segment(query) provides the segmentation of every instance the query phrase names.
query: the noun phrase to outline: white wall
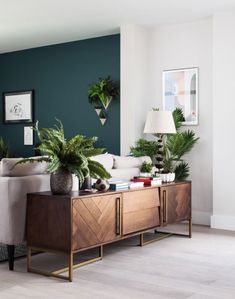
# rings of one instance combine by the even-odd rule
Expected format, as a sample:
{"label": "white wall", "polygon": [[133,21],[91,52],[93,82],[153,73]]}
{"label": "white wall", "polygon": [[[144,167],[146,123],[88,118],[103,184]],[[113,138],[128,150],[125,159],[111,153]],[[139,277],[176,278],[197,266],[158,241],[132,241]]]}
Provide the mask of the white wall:
{"label": "white wall", "polygon": [[213,192],[213,215],[211,221],[212,227],[224,229],[230,229],[235,230],[235,190],[233,185],[235,181],[235,158],[234,160],[235,136],[234,132],[235,124],[235,96],[234,92],[235,84],[235,77],[234,73],[235,67],[235,14],[228,13],[215,15],[213,21],[213,70],[214,74],[213,95],[214,100],[213,105]]}
{"label": "white wall", "polygon": [[121,154],[124,155],[128,154],[130,150],[130,146],[133,146],[136,140],[137,140],[142,136],[145,117],[148,107],[146,103],[149,99],[148,95],[149,89],[148,85],[149,67],[148,59],[149,45],[149,31],[144,27],[136,25],[126,25],[121,27]]}
{"label": "white wall", "polygon": [[152,51],[151,55],[152,59],[152,80],[151,84],[153,88],[152,101],[152,106],[158,107],[162,108],[162,71],[165,70],[189,67],[199,67],[199,126],[183,127],[186,129],[193,129],[200,138],[198,143],[193,150],[187,157],[190,167],[191,179],[193,183],[192,197],[193,217],[193,222],[208,225],[210,224],[210,216],[212,212],[212,19],[203,20],[191,23],[165,26],[154,29],[152,33]]}
{"label": "white wall", "polygon": [[[207,19],[202,21],[191,23],[158,27],[150,29],[134,26],[137,30],[139,34],[134,34],[136,46],[130,45],[132,38],[132,34],[129,30],[128,26],[124,26],[121,31],[121,108],[122,122],[121,134],[122,154],[129,153],[129,147],[141,136],[147,111],[154,107],[162,107],[162,70],[188,67],[199,67],[199,113],[200,117],[199,122],[199,126],[191,127],[196,133],[200,137],[200,141],[191,154],[187,157],[191,168],[191,178],[193,182],[193,223],[209,224],[212,210],[212,19]],[[142,41],[145,43],[144,51],[141,45]],[[135,77],[138,72],[138,79]],[[124,73],[128,71],[129,75]],[[141,37],[137,43],[140,35]]]}

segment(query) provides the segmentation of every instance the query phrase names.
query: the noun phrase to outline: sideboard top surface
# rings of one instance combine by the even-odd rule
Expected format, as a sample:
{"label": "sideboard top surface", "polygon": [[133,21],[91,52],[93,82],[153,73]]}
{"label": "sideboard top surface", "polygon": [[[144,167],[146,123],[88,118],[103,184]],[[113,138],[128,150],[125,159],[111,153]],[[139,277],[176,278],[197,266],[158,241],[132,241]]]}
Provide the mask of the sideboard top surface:
{"label": "sideboard top surface", "polygon": [[[81,192],[75,191],[74,191],[67,195],[59,195],[59,198],[65,198],[74,199],[79,198],[101,196],[113,194],[119,194],[129,192],[134,192],[146,190],[151,189],[157,189],[163,187],[178,185],[188,183],[186,184],[191,184],[191,181],[177,181],[179,182],[164,183],[158,186],[152,186],[140,188],[128,189],[113,191],[109,190],[105,192],[88,193],[81,190],[79,191]],[[46,196],[51,198],[55,198],[54,197],[58,199],[58,195],[54,195],[49,191],[44,191],[46,192],[42,192],[28,193],[28,195],[36,194],[39,196]]]}

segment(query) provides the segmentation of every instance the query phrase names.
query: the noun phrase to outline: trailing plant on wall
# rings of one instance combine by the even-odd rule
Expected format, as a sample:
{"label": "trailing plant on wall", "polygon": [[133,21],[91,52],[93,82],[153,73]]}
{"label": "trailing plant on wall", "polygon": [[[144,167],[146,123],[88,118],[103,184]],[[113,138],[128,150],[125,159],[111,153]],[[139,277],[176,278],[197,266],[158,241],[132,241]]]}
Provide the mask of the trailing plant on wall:
{"label": "trailing plant on wall", "polygon": [[[161,148],[163,160],[161,172],[167,173],[170,172],[175,172],[176,180],[182,180],[186,179],[189,175],[189,165],[184,161],[183,156],[187,153],[191,151],[199,138],[195,136],[195,133],[191,130],[182,130],[182,123],[184,120],[182,109],[177,108],[172,112],[175,124],[176,130],[176,134],[162,134],[161,136],[163,143],[162,150]],[[155,146],[153,145],[151,152],[151,154],[145,153],[153,159],[156,154],[158,150],[157,145],[157,141]],[[136,142],[136,147],[132,147],[131,151],[134,156],[138,150],[138,145],[141,139]]]}
{"label": "trailing plant on wall", "polygon": [[[98,82],[91,84],[88,91],[88,96],[89,102],[93,105],[96,112],[99,117],[102,124],[103,125],[104,125],[105,121],[103,121],[104,117],[102,117],[109,106],[112,100],[112,99],[116,99],[119,95],[119,91],[118,84],[112,80],[110,76],[109,76],[105,78],[99,78]],[[107,117],[104,118],[107,119]]]}
{"label": "trailing plant on wall", "polygon": [[0,162],[3,158],[7,158],[11,156],[9,146],[3,139],[1,136],[0,141]]}

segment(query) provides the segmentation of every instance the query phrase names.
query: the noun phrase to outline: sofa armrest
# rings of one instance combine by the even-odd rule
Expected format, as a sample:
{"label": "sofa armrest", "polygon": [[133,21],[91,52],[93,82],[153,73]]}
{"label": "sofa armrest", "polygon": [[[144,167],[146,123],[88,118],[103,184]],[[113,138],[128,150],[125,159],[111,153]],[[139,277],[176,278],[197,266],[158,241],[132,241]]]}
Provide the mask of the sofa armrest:
{"label": "sofa armrest", "polygon": [[0,177],[0,194],[1,192],[0,203],[1,207],[0,212],[0,242],[11,245],[17,244],[23,242],[25,238],[25,227],[26,209],[27,193],[33,192],[46,191],[50,191],[50,175],[46,174],[41,175],[37,175],[20,177]]}

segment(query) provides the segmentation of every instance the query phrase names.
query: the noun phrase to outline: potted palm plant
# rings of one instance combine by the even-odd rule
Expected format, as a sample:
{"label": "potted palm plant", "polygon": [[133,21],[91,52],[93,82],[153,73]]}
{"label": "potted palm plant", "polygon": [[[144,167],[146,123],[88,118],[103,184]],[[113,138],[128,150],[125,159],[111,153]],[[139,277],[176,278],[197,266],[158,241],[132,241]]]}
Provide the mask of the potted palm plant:
{"label": "potted palm plant", "polygon": [[182,109],[177,108],[172,112],[176,130],[176,134],[161,134],[160,138],[161,142],[152,141],[148,141],[143,139],[139,139],[136,143],[136,147],[131,147],[131,153],[135,156],[148,155],[154,161],[156,161],[155,165],[158,170],[162,180],[168,182],[176,180],[185,180],[189,175],[189,165],[184,161],[183,156],[187,153],[191,151],[199,139],[192,130],[182,130],[182,122],[184,121],[184,117]]}
{"label": "potted palm plant", "polygon": [[75,136],[69,140],[65,139],[63,125],[61,121],[57,120],[59,124],[52,128],[43,128],[39,129],[38,122],[36,123],[35,130],[41,143],[37,148],[42,154],[48,155],[37,158],[26,158],[17,163],[33,162],[36,161],[40,162],[44,161],[48,162],[48,172],[51,173],[50,182],[51,190],[53,194],[68,194],[72,188],[72,174],[75,174],[79,180],[79,184],[81,185],[87,177],[99,178],[106,179],[110,178],[110,175],[103,166],[99,163],[90,159],[90,157],[103,153],[103,149],[99,148],[94,148],[94,144],[98,138],[94,137],[87,137],[80,135]]}

